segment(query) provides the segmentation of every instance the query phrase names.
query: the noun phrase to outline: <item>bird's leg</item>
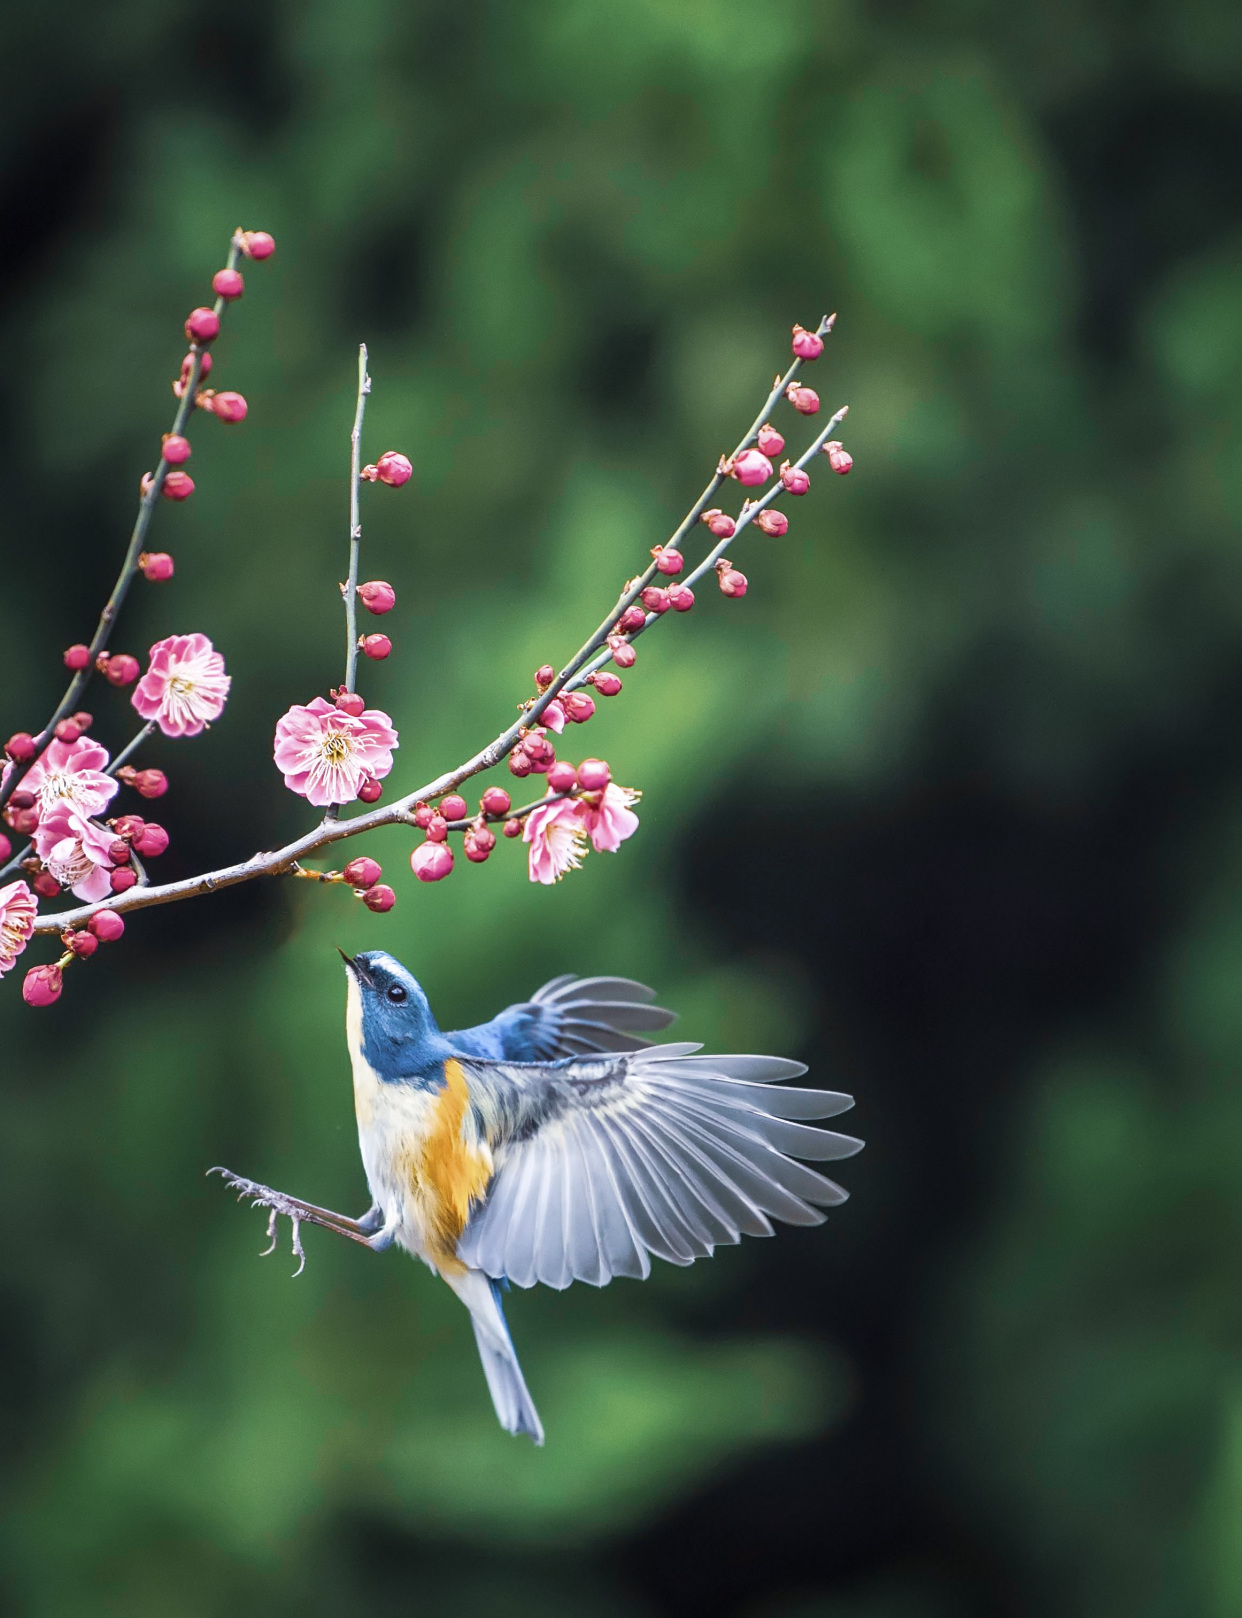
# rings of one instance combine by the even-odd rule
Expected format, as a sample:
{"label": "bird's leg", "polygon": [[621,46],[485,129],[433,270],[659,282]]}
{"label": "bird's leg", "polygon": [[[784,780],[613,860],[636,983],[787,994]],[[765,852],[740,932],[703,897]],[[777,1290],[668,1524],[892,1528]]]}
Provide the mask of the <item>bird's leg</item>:
{"label": "bird's leg", "polygon": [[271,1243],[261,1256],[267,1256],[275,1249],[277,1220],[282,1215],[290,1218],[293,1229],[292,1249],[300,1264],[295,1274],[300,1274],[306,1260],[300,1237],[301,1222],[312,1223],[376,1250],[388,1245],[382,1238],[383,1213],[374,1205],[358,1220],[324,1209],[235,1174],[217,1165],[207,1173],[219,1173],[241,1198],[248,1198],[252,1205],[269,1209],[268,1233]]}

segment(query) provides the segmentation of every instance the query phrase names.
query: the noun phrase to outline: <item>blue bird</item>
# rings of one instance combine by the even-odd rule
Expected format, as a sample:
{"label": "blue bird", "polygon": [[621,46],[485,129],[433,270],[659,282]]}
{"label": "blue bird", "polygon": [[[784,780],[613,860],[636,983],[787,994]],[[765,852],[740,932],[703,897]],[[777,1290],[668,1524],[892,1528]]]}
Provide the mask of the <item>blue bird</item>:
{"label": "blue bird", "polygon": [[241,1196],[268,1210],[272,1252],[279,1216],[293,1220],[293,1250],[303,1264],[299,1224],[315,1223],[379,1252],[397,1243],[445,1279],[470,1312],[485,1375],[501,1427],[543,1443],[543,1429],[517,1360],[500,1301],[503,1285],[566,1287],[576,1279],[601,1287],[617,1275],[646,1279],[654,1256],[682,1266],[746,1235],[772,1235],[772,1221],[816,1225],[847,1193],[797,1158],[819,1161],[850,1157],[862,1142],[803,1122],[834,1116],[854,1104],[848,1095],[779,1085],[807,1071],[801,1062],[756,1055],[704,1056],[696,1043],[648,1045],[636,1031],[666,1026],[673,1014],[647,1004],[652,992],[623,979],[556,979],[529,1001],[474,1029],[444,1035],[418,982],[393,955],[373,950],[345,960],[349,982],[346,1021],[360,1149],[373,1204],[356,1220],[216,1168]]}

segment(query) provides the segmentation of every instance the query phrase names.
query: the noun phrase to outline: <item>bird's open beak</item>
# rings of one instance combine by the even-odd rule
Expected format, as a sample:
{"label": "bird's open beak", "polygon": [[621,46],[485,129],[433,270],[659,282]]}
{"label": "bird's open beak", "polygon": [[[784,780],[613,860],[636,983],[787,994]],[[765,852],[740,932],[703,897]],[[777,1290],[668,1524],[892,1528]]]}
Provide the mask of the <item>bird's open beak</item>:
{"label": "bird's open beak", "polygon": [[365,968],[358,960],[347,955],[337,946],[340,955],[347,969],[357,977],[360,981],[368,986],[373,986],[373,980]]}

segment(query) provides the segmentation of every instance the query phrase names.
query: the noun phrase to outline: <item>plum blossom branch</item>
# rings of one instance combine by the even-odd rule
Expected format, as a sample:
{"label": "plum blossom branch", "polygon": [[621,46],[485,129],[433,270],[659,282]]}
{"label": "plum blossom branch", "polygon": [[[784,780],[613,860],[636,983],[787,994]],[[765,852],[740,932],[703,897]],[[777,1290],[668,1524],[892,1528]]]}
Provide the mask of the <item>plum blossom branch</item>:
{"label": "plum blossom branch", "polygon": [[361,467],[361,438],[367,398],[371,390],[371,380],[367,372],[368,352],[365,344],[360,344],[358,359],[358,386],[355,416],[351,439],[350,502],[350,555],[348,579],[344,590],[347,642],[346,668],[344,689],[349,693],[355,692],[358,649],[357,616],[356,606],[361,537],[360,499]]}
{"label": "plum blossom branch", "polygon": [[[71,680],[51,717],[23,751],[28,756],[15,760],[7,781],[0,782],[0,810],[19,786],[29,765],[54,735],[57,725],[77,708],[105,647],[141,562],[148,528],[170,472],[181,464],[162,453],[155,471],[144,478],[137,514],[121,569],[88,647],[78,660]],[[220,328],[220,318],[229,299],[221,292],[210,309],[195,310],[185,325],[190,345],[178,387],[178,403],[171,430],[163,442],[183,439],[184,429],[198,401],[199,384],[211,362],[206,349]],[[223,274],[236,276],[237,261],[244,249],[244,233],[237,229],[232,236]],[[210,314],[211,319],[199,322],[196,331],[194,318]]]}
{"label": "plum blossom branch", "polygon": [[[323,875],[303,870],[301,863],[342,841],[390,825],[422,826],[427,803],[444,798],[471,777],[498,764],[536,727],[554,701],[586,684],[615,654],[610,640],[630,639],[649,628],[661,612],[642,612],[642,623],[617,636],[619,621],[642,597],[659,570],[659,556],[683,545],[731,474],[741,479],[737,463],[764,431],[779,400],[789,395],[799,410],[818,410],[817,396],[794,386],[802,361],[795,330],[795,362],[776,381],[759,412],[731,455],[722,458],[708,484],[651,563],[627,584],[604,619],[559,672],[540,682],[539,695],[524,705],[518,719],[468,759],[396,800],[345,820],[329,819],[277,850],[257,853],[244,861],[174,883],[134,886],[99,903],[39,918],[32,929],[41,936],[90,922],[103,911],[116,914],[204,895],[266,875]],[[351,568],[345,595],[350,644],[345,687],[352,694],[358,645],[356,630],[357,566],[361,528],[358,507],[358,478],[400,483],[409,476],[409,462],[389,451],[377,467],[360,470],[362,417],[369,385],[364,346],[359,355],[359,393],[351,445]],[[831,449],[830,435],[847,413],[838,410],[797,461],[783,465],[781,476],[761,498],[745,501],[736,523],[729,519],[719,539],[685,581],[687,586],[718,566],[733,539],[784,494],[806,492],[805,468],[823,448]],[[516,825],[574,794],[554,791],[520,810],[506,809],[440,821],[444,831],[470,830],[499,819]],[[826,317],[814,334],[801,334],[816,345],[807,357],[817,354],[836,317]],[[772,476],[771,464],[759,453],[765,471],[758,482]],[[588,811],[604,794],[584,794]],[[793,396],[800,392],[814,402],[808,406]],[[385,461],[401,464],[387,476]]]}

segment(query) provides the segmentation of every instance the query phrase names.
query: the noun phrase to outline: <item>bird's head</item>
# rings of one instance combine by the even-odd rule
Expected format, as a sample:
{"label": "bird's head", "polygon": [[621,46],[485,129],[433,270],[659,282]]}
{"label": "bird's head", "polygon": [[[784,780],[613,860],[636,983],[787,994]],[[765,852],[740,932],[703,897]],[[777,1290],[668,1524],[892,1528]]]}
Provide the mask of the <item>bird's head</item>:
{"label": "bird's head", "polygon": [[414,1076],[441,1056],[442,1038],[424,991],[409,971],[393,956],[383,951],[368,951],[351,958],[342,954],[349,980],[347,1027],[351,1048],[356,1041],[366,1060],[382,1079],[391,1080]]}

